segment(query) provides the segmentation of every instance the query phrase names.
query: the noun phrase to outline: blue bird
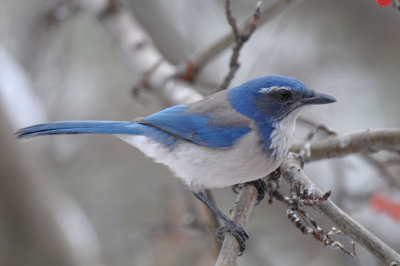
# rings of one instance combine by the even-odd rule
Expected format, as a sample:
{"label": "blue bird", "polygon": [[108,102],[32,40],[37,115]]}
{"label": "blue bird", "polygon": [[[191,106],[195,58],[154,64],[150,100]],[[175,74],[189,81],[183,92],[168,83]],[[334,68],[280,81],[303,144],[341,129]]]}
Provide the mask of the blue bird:
{"label": "blue bird", "polygon": [[222,219],[225,225],[217,230],[218,235],[229,230],[238,240],[241,253],[245,248],[245,241],[249,238],[244,229],[233,222],[204,194],[204,190],[231,186],[241,183],[252,182],[262,188],[262,182],[258,180],[266,176],[278,168],[287,155],[292,144],[296,120],[304,106],[315,104],[325,104],[337,101],[331,96],[310,90],[301,82],[293,78],[275,75],[255,78],[235,87],[215,93],[199,101],[186,105],[178,105],[163,110],[144,118],[139,118],[133,121],[65,121],[41,124],[21,129],[15,134],[20,138],[56,134],[74,134],[93,133],[112,134],[134,146],[159,163],[167,165],[173,173],[185,183],[198,199],[208,206],[214,213]]}

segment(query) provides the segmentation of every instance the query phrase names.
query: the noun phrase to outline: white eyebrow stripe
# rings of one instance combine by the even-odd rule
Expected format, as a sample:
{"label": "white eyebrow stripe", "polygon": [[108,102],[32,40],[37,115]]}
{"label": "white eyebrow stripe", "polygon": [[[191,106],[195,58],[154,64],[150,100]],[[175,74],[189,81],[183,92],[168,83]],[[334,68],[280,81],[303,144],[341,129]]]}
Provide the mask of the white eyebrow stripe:
{"label": "white eyebrow stripe", "polygon": [[259,93],[263,93],[275,90],[282,89],[292,90],[292,88],[285,86],[270,86],[272,87],[262,88],[259,90]]}

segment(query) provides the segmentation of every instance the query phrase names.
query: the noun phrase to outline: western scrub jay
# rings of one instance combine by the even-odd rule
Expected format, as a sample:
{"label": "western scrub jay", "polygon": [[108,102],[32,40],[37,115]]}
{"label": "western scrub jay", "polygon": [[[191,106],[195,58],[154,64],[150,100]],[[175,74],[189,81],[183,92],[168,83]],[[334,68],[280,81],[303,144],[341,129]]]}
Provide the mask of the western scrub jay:
{"label": "western scrub jay", "polygon": [[178,105],[163,110],[144,118],[139,118],[133,121],[65,121],[41,124],[21,129],[15,134],[20,138],[56,134],[71,134],[98,133],[115,135],[130,144],[136,147],[156,162],[167,165],[175,175],[185,183],[198,199],[208,206],[212,211],[224,221],[225,225],[217,230],[218,235],[229,230],[238,240],[241,253],[245,248],[245,241],[249,238],[245,230],[231,220],[203,193],[204,189],[222,188],[248,182],[256,182],[278,168],[287,155],[292,144],[296,119],[305,105],[314,104],[325,104],[337,101],[331,96],[310,90],[301,82],[293,78],[275,75],[258,77],[235,87],[215,93],[199,101],[186,105]]}

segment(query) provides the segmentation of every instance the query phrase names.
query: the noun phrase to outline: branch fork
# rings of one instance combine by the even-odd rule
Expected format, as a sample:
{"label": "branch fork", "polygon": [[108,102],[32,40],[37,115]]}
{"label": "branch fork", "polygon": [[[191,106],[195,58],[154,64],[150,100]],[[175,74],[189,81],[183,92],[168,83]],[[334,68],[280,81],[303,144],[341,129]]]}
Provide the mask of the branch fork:
{"label": "branch fork", "polygon": [[230,68],[228,73],[221,84],[218,90],[222,90],[227,89],[229,85],[240,65],[238,61],[240,51],[245,43],[246,43],[254,32],[256,28],[257,22],[259,21],[261,13],[261,0],[257,3],[251,22],[249,26],[245,32],[241,33],[238,28],[236,21],[232,14],[231,7],[231,0],[225,0],[225,7],[227,20],[232,29],[232,33],[234,38],[234,45],[232,49],[232,54],[230,60],[229,66]]}

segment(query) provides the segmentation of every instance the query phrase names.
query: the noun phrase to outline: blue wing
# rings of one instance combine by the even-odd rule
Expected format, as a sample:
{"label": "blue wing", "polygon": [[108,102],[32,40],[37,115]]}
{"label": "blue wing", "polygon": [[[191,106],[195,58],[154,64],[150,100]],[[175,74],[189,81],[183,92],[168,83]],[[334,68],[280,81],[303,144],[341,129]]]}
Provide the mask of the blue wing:
{"label": "blue wing", "polygon": [[240,138],[251,131],[250,127],[246,124],[237,124],[227,123],[222,120],[216,120],[212,113],[194,113],[186,112],[189,107],[185,105],[178,105],[163,110],[138,121],[138,123],[150,125],[167,132],[173,135],[192,142],[199,145],[216,148],[230,148]]}

